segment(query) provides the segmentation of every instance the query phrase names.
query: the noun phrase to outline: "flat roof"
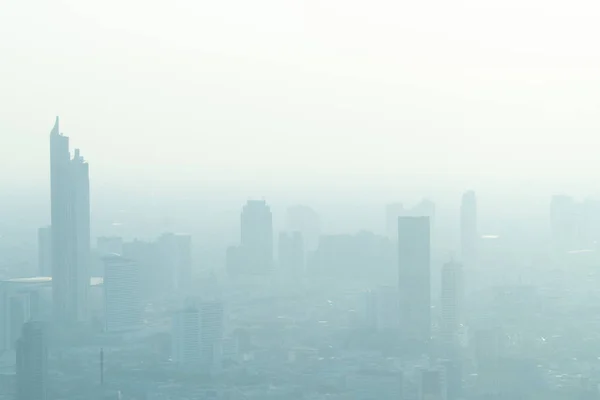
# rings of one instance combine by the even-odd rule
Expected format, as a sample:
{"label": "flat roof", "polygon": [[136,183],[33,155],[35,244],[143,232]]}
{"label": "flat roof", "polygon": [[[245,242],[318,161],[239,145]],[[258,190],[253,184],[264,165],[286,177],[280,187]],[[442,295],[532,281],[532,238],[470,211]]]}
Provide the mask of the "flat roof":
{"label": "flat roof", "polygon": [[[16,278],[8,279],[0,281],[0,283],[28,284],[37,284],[52,283],[52,277],[46,277],[40,276],[38,277],[34,277]],[[90,285],[95,286],[103,284],[103,277],[90,277]]]}

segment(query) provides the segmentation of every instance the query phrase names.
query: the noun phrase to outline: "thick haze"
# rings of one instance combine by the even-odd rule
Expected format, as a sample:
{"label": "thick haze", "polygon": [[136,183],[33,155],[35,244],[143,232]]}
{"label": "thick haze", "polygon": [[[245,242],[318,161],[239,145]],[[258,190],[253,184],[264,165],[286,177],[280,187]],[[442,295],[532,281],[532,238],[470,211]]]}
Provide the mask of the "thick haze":
{"label": "thick haze", "polygon": [[4,1],[0,15],[0,97],[2,148],[1,186],[26,188],[48,184],[48,135],[56,114],[62,117],[61,129],[90,162],[94,194],[113,187],[215,187],[244,186],[243,195],[269,197],[271,188],[324,188],[342,193],[344,188],[412,188],[421,195],[435,195],[434,190],[475,188],[481,191],[539,190],[544,197],[556,191],[583,195],[595,194],[580,188],[597,181],[600,95],[599,69],[600,5],[594,1],[433,1],[417,2],[333,0],[324,1],[228,0],[211,2],[79,1]]}

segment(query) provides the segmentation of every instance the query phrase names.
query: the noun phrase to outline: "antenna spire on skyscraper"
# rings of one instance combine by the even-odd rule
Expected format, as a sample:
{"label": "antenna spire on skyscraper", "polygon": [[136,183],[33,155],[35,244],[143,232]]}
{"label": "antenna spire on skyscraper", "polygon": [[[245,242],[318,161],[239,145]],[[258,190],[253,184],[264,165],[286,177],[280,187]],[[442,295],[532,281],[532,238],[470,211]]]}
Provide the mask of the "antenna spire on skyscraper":
{"label": "antenna spire on skyscraper", "polygon": [[55,123],[52,129],[51,134],[54,135],[58,135],[60,134],[59,129],[59,116],[56,116]]}

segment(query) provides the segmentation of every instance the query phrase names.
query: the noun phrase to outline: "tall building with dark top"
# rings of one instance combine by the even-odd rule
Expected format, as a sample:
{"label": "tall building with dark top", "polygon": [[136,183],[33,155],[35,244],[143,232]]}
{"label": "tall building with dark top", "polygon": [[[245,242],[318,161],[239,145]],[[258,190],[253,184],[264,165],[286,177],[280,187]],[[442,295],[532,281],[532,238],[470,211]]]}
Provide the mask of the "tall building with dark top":
{"label": "tall building with dark top", "polygon": [[16,389],[16,400],[45,400],[47,396],[47,345],[43,324],[40,322],[28,322],[23,325],[21,337],[17,342]]}
{"label": "tall building with dark top", "polygon": [[399,304],[401,337],[405,345],[409,345],[413,349],[424,349],[430,339],[431,333],[431,314],[430,307],[431,303],[430,274],[430,222],[429,217],[398,217],[398,252]]}
{"label": "tall building with dark top", "polygon": [[468,191],[463,194],[461,203],[460,216],[461,257],[465,266],[470,269],[476,267],[477,261],[478,244],[479,238],[478,232],[477,209],[476,195],[474,191]]}
{"label": "tall building with dark top", "polygon": [[54,312],[54,317],[59,323],[68,324],[85,320],[87,316],[87,297],[89,285],[90,249],[90,209],[88,165],[76,148],[72,159],[69,150],[69,138],[59,132],[59,121],[58,116],[50,135],[51,185],[51,204],[52,276]]}
{"label": "tall building with dark top", "polygon": [[249,200],[243,208],[241,215],[241,249],[243,256],[243,267],[244,272],[258,274],[270,272],[272,268],[273,258],[273,233],[272,216],[270,208],[264,200]]}

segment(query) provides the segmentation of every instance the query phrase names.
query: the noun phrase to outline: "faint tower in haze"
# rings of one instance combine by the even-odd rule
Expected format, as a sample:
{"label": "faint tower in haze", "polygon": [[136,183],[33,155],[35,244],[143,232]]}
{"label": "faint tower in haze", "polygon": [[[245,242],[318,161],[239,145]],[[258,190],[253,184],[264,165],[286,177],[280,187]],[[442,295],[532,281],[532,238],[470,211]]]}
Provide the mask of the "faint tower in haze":
{"label": "faint tower in haze", "polygon": [[415,349],[423,350],[430,341],[431,333],[431,308],[430,235],[430,222],[429,217],[398,217],[398,262],[400,323],[401,335],[405,344]]}
{"label": "faint tower in haze", "polygon": [[245,273],[258,274],[267,273],[272,270],[273,256],[273,228],[271,211],[265,200],[249,200],[243,208],[240,219],[241,225],[241,240],[240,244],[244,265],[242,268]]}
{"label": "faint tower in haze", "polygon": [[468,269],[477,267],[478,244],[479,240],[476,196],[474,191],[468,191],[463,194],[461,203],[460,216],[460,229],[461,251],[461,255],[463,262]]}
{"label": "faint tower in haze", "polygon": [[287,229],[291,232],[300,232],[302,236],[304,244],[304,251],[315,251],[318,246],[319,238],[321,234],[321,222],[318,214],[311,208],[307,206],[298,205],[287,208]]}
{"label": "faint tower in haze", "polygon": [[135,261],[127,259],[116,254],[104,256],[104,281],[103,285],[104,291],[105,315],[105,331],[110,332],[126,331],[137,328],[141,325],[143,308],[140,291],[141,279],[139,266]]}
{"label": "faint tower in haze", "polygon": [[39,276],[48,277],[52,277],[52,231],[50,226],[45,227],[38,228],[38,272]]}
{"label": "faint tower in haze", "polygon": [[173,360],[183,368],[197,368],[202,372],[210,374],[219,371],[222,366],[224,329],[224,308],[222,303],[217,300],[203,301],[199,299],[187,298],[185,307],[174,315],[172,338]]}
{"label": "faint tower in haze", "polygon": [[458,335],[462,320],[463,294],[463,273],[461,264],[452,261],[445,264],[442,268],[441,297],[440,335],[444,346],[454,347],[458,342]]}
{"label": "faint tower in haze", "polygon": [[47,342],[43,323],[30,321],[23,325],[21,336],[17,342],[16,367],[16,400],[45,400],[47,397],[47,389],[48,371],[47,362],[48,358],[47,349]]}
{"label": "faint tower in haze", "polygon": [[435,213],[435,203],[428,199],[423,199],[411,208],[405,208],[402,203],[391,203],[386,206],[386,229],[388,238],[394,242],[396,242],[398,237],[398,217],[429,217],[431,230],[434,225]]}
{"label": "faint tower in haze", "polygon": [[71,160],[69,149],[69,138],[59,133],[59,121],[58,116],[50,135],[51,192],[52,282],[55,320],[67,325],[86,320],[88,316],[88,306],[87,301],[90,278],[90,208],[89,185],[89,168],[77,148]]}
{"label": "faint tower in haze", "polygon": [[192,277],[192,245],[191,236],[187,234],[182,234],[164,233],[158,240],[158,246],[162,264],[169,276],[169,282],[164,282],[169,289],[184,290],[190,288]]}

